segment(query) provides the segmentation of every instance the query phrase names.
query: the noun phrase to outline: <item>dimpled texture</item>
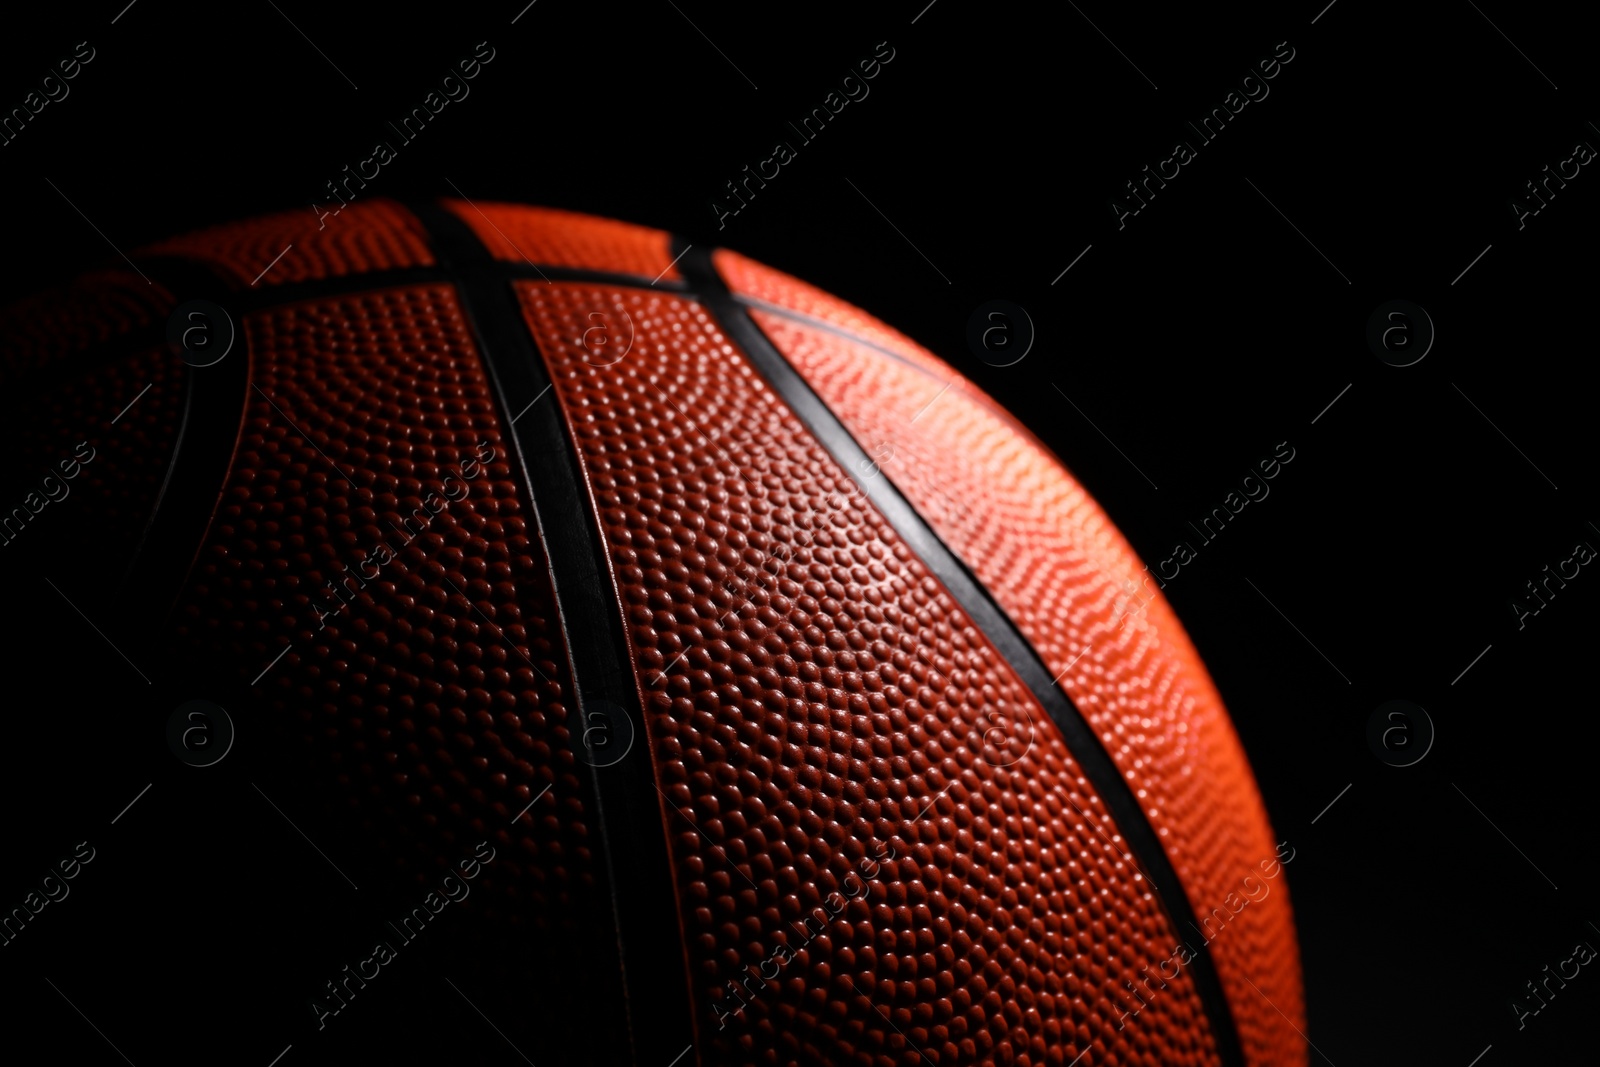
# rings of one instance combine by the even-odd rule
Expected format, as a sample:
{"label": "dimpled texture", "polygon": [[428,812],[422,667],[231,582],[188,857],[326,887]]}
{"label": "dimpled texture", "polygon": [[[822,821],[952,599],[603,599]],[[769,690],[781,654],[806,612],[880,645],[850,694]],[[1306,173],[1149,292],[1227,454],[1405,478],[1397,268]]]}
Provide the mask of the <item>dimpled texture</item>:
{"label": "dimpled texture", "polygon": [[732,292],[748,302],[772,305],[807,317],[850,334],[893,353],[901,358],[935,372],[947,372],[946,381],[955,373],[905,335],[849,304],[814,286],[726,249],[717,249],[713,255],[714,266]]}
{"label": "dimpled texture", "polygon": [[443,204],[469,226],[496,259],[509,262],[637,275],[647,279],[681,280],[681,275],[672,260],[669,235],[663,231],[559,210],[500,203],[445,200]]}
{"label": "dimpled texture", "polygon": [[0,309],[0,386],[12,386],[42,370],[55,368],[69,357],[164,319],[174,304],[166,290],[129,271],[103,270],[85,274],[72,282],[20,299]]}
{"label": "dimpled texture", "polygon": [[[267,716],[303,737],[359,816],[361,836],[392,855],[420,893],[482,840],[498,850],[470,901],[507,920],[544,927],[568,921],[574,896],[593,890],[587,821],[573,762],[566,655],[540,542],[531,530],[487,380],[451,286],[390,289],[282,306],[243,317],[252,378],[239,445],[200,557],[180,603],[174,641],[182,656],[228,664],[246,684],[291,645],[260,682]],[[348,603],[324,587],[343,579]],[[547,788],[531,811],[511,819]]]}
{"label": "dimpled texture", "polygon": [[[1114,821],[1032,693],[698,303],[642,283],[680,279],[663,232],[546,209],[447,202],[499,260],[638,276],[641,287],[531,281],[516,288],[559,404],[598,524],[645,715],[643,745],[659,787],[683,952],[697,1040],[683,1063],[953,1063],[1212,1064],[1218,1054],[1189,969],[1153,979],[1183,938],[1133,862]],[[613,942],[583,764],[575,758],[568,654],[525,484],[452,284],[394,285],[359,274],[435,264],[419,222],[396,204],[371,199],[318,221],[310,209],[216,228],[142,250],[201,261],[239,290],[348,276],[351,292],[244,313],[238,320],[249,379],[237,448],[167,631],[167,652],[253,683],[259,721],[306,745],[313,770],[286,763],[305,791],[326,784],[346,828],[331,850],[404,894],[374,850],[398,865],[418,897],[480,840],[498,849],[463,908],[502,922],[470,929],[513,948],[512,982],[538,1032],[585,1047],[586,1035],[562,1030],[597,997],[597,939]],[[1202,921],[1274,850],[1260,800],[1221,702],[1181,628],[1107,518],[1028,431],[932,355],[860,310],[731,252],[713,260],[754,316],[875,461],[855,478],[888,477],[992,592],[1080,708],[1132,785]],[[95,535],[90,564],[121,564],[144,524],[177,435],[184,368],[156,345],[174,296],[119,266],[0,311],[0,375],[15,451],[31,464],[56,463],[87,437],[98,455],[22,537],[71,549],[64,527]],[[1303,1008],[1287,890],[1280,876],[1268,896],[1226,919],[1211,949],[1250,1063],[1304,1063]]]}
{"label": "dimpled texture", "polygon": [[[1304,1010],[1288,892],[1284,877],[1264,878],[1260,864],[1278,855],[1263,805],[1225,707],[1182,627],[1130,546],[1070,474],[973,386],[928,354],[912,364],[777,313],[754,310],[753,318],[947,544],[971,567],[1045,660],[1134,788],[1207,934],[1249,1064],[1304,1062]],[[759,290],[770,294],[779,284],[769,280]],[[840,321],[843,311],[817,317]],[[803,305],[816,315],[814,298]]]}
{"label": "dimpled texture", "polygon": [[[516,286],[586,472],[628,631],[670,846],[703,1057],[710,1063],[1068,1064],[1085,1052],[1098,1064],[1216,1063],[1213,1041],[1189,973],[1180,971],[1131,1022],[1120,1016],[1138,1003],[1120,984],[1169,955],[1178,938],[1103,805],[1047,715],[997,651],[697,303],[674,295],[593,285],[531,282]],[[621,361],[598,367],[580,340],[594,312],[633,323],[633,347]]]}
{"label": "dimpled texture", "polygon": [[321,217],[310,207],[212,227],[152,244],[136,251],[135,255],[180,257],[201,262],[238,287],[262,287],[390,269],[431,266],[434,260],[423,229],[412,214],[390,200],[354,201],[335,213],[339,200],[321,206],[326,213]]}

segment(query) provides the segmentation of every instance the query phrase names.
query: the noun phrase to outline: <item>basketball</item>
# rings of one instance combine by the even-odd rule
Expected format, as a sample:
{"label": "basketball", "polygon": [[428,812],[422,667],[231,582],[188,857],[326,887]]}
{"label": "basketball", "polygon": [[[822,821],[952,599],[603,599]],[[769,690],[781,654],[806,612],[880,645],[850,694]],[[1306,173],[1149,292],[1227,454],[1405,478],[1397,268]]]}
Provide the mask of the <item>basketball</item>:
{"label": "basketball", "polygon": [[[536,1064],[824,1064],[1303,1065],[1304,1000],[1288,882],[1295,851],[1275,835],[1225,704],[1150,569],[1052,451],[946,361],[865,312],[755,260],[629,223],[510,203],[369,200],[214,227],[145,247],[0,312],[9,445],[21,472],[0,513],[0,548],[33,550],[107,576],[105,604],[141,642],[133,662],[171,664],[204,687],[329,814],[340,856],[384,876],[395,901],[380,941],[352,930],[345,972],[307,974],[296,996],[312,1029],[338,1027],[423,926],[470,913],[470,936],[503,950],[497,973],[526,983],[519,1046]],[[46,524],[74,496],[72,526]]]}

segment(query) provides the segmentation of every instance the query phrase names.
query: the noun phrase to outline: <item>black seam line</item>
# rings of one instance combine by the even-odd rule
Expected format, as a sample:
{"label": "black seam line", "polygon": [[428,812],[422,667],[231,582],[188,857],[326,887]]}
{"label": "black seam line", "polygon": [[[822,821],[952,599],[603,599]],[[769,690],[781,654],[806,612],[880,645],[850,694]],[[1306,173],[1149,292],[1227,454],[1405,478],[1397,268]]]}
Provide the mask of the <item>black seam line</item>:
{"label": "black seam line", "polygon": [[[190,299],[205,298],[227,309],[239,327],[239,316],[273,310],[309,301],[377,292],[392,288],[423,285],[454,285],[455,277],[439,266],[385,270],[272,286],[239,288],[234,281],[208,269],[203,261],[180,257],[135,255],[135,262],[175,299],[173,307]],[[162,318],[111,338],[90,343],[41,368],[20,374],[0,384],[1,388],[47,392],[61,382],[100,364],[141,354],[154,346],[164,344],[166,320]],[[638,292],[666,292],[688,297],[686,282],[666,278],[655,281],[636,275],[495,261],[494,269],[510,280],[530,280],[585,283],[625,288]],[[190,279],[204,274],[205,285],[195,285]]]}
{"label": "black seam line", "polygon": [[[1084,717],[1054,680],[1038,653],[977,578],[885,476],[857,483],[879,511],[1001,654],[1061,730],[1072,755],[1096,789],[1167,912],[1175,934],[1186,939],[1189,926],[1198,930],[1193,909],[1164,849],[1127,782]],[[714,266],[711,249],[694,248],[684,255],[679,266],[700,300],[775,391],[845,471],[864,470],[872,463],[865,450],[753,321],[743,303],[732,296]],[[1244,1063],[1237,1030],[1208,949],[1196,953],[1190,967],[1223,1063],[1235,1067]]]}
{"label": "black seam line", "polygon": [[[950,373],[956,376],[948,381],[930,369],[885,346],[856,334],[845,328],[800,312],[753,297],[737,294],[731,294],[740,304],[761,310],[863,346],[894,360],[931,380],[946,386],[957,380],[971,381],[952,367]],[[1055,458],[1014,416],[981,390],[966,392],[967,396],[1013,429],[1021,432],[1048,454]]]}
{"label": "black seam line", "polygon": [[[641,1067],[659,1067],[696,1042],[686,953],[664,830],[665,822],[619,602],[601,529],[594,514],[580,461],[556,397],[543,395],[551,386],[549,374],[523,316],[510,275],[499,269],[470,227],[437,203],[407,203],[428,232],[435,251],[452,271],[463,311],[475,334],[526,491],[528,509],[545,548],[574,689],[575,768],[587,781],[599,839],[596,853],[605,881],[606,958],[585,968],[602,978],[610,965],[618,986],[589,999],[597,1015],[586,1022],[601,1048],[592,1050],[595,1062],[633,1062]],[[589,722],[590,702],[599,699],[622,708],[634,724],[633,750],[615,766],[594,769],[585,763],[578,739]],[[617,1027],[614,1005],[622,1003],[626,1025]]]}
{"label": "black seam line", "polygon": [[[131,617],[159,624],[170,614],[204,546],[235,455],[247,405],[249,354],[241,319],[230,311],[235,334],[232,350],[219,362],[205,367],[183,365],[183,409],[166,468],[136,547],[119,585],[118,598]],[[154,280],[181,302],[204,298],[225,306],[226,283],[202,264],[169,260],[147,265]]]}
{"label": "black seam line", "polygon": [[[118,598],[137,618],[161,619],[171,612],[201,550],[232,463],[246,407],[249,376],[243,317],[312,300],[376,292],[395,287],[455,283],[456,279],[444,266],[392,269],[255,288],[245,286],[199,259],[166,255],[136,255],[136,263],[180,304],[193,299],[206,299],[226,309],[233,321],[237,339],[229,356],[211,367],[184,366],[183,405],[171,455],[133,555],[120,580]],[[75,375],[90,366],[164,344],[166,321],[162,320],[72,355],[70,366],[64,363],[13,383],[13,389],[40,389],[56,375]],[[683,293],[687,283],[671,279],[650,280],[628,274],[486,260],[493,272],[504,278],[580,282]]]}
{"label": "black seam line", "polygon": [[585,282],[642,289],[683,293],[688,289],[686,281],[658,276],[655,280],[627,273],[552,266],[528,262],[496,261],[498,270],[510,279],[528,280]]}
{"label": "black seam line", "polygon": [[[286,283],[250,285],[233,280],[223,281],[219,273],[212,295],[205,296],[234,313],[254,312],[309,300],[354,294],[405,285],[450,284],[456,280],[443,265],[397,268]],[[640,275],[486,259],[478,267],[508,279],[526,279],[555,282],[580,282],[682,293],[686,288],[685,281],[663,278],[653,281]],[[136,261],[146,272],[174,273],[204,269],[203,261],[171,256],[135,256]]]}
{"label": "black seam line", "polygon": [[754,297],[730,293],[734,300],[743,305],[779,316],[867,347],[943,384],[942,379],[928,368],[911,360],[887,347],[858,335],[839,325]]}

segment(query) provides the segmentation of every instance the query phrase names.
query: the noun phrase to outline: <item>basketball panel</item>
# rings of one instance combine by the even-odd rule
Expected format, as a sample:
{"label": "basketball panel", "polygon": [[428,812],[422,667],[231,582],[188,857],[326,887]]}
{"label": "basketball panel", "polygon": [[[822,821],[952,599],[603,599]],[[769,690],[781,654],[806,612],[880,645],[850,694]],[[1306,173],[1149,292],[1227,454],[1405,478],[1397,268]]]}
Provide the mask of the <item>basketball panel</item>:
{"label": "basketball panel", "polygon": [[[871,1062],[932,1052],[957,1062],[1016,1056],[1063,1063],[1093,1045],[1121,1062],[1216,1063],[1206,1016],[1188,974],[1180,971],[1131,1024],[1138,1002],[1120,982],[1170,954],[1178,936],[1045,711],[945,591],[698,303],[676,295],[597,285],[527,281],[515,284],[585,469],[625,616],[670,843],[701,1038],[712,1062],[738,1062],[776,1048],[779,1062]],[[580,338],[593,313],[632,319],[636,357],[600,367]]]}
{"label": "basketball panel", "polygon": [[[952,370],[934,374],[931,356],[914,364],[779,313],[754,309],[751,315],[940,535],[972,569],[1040,653],[1138,794],[1203,928],[1239,1028],[1248,1063],[1280,1063],[1305,1047],[1293,1030],[1304,1020],[1292,916],[1274,838],[1243,752],[1220,698],[1158,585],[1101,510],[1070,475]],[[1281,875],[1265,879],[1262,863]]]}

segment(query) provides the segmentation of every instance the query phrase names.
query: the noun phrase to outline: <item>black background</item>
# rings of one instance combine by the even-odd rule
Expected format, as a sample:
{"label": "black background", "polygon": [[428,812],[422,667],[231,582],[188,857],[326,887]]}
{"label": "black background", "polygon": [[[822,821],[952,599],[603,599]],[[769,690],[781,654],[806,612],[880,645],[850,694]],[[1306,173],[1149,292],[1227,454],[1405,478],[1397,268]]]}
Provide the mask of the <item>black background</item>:
{"label": "black background", "polygon": [[[1600,945],[1593,849],[1593,622],[1600,586],[1588,567],[1520,630],[1510,600],[1582,539],[1600,547],[1592,445],[1591,251],[1599,192],[1587,166],[1520,230],[1510,200],[1581,140],[1600,145],[1589,42],[1574,12],[1455,2],[1412,11],[1360,0],[1250,7],[911,3],[873,6],[583,5],[561,0],[495,5],[211,5],[118,1],[3,17],[0,106],[10,109],[84,39],[96,57],[1,155],[9,299],[165,235],[270,210],[305,209],[481,40],[496,50],[480,78],[370,184],[370,196],[449,195],[539,203],[621,218],[737,249],[849,299],[929,346],[1036,429],[1153,565],[1282,441],[1296,458],[1165,590],[1214,674],[1251,757],[1278,835],[1297,849],[1288,876],[1301,937],[1313,1062],[1462,1064],[1589,1061],[1600,983],[1588,967],[1520,1031],[1510,1001],[1581,940]],[[388,899],[354,841],[320,839],[290,781],[242,734],[229,761],[201,772],[168,754],[161,728],[189,680],[142,681],[18,550],[3,549],[10,627],[0,903],[9,908],[80,839],[99,851],[62,900],[0,954],[8,1042],[85,1063],[224,1062],[360,1062],[444,1049],[460,1063],[524,1062],[442,976],[448,976],[537,1063],[538,1043],[445,935],[407,952],[400,971],[318,1034],[304,1002],[350,955]],[[710,203],[883,40],[895,51],[870,88],[720,230]],[[1295,56],[1225,131],[1120,230],[1109,201],[1177,140],[1283,40]],[[969,314],[996,297],[1026,307],[1038,336],[1020,364],[995,369],[966,348]],[[1372,709],[1398,697],[1425,707],[1438,736],[1415,767],[1384,766],[1365,740]],[[1426,307],[1438,337],[1420,364],[1389,367],[1366,344],[1367,316],[1391,298]],[[364,890],[356,894],[283,818],[286,813]],[[93,600],[70,573],[48,575],[64,593]]]}

